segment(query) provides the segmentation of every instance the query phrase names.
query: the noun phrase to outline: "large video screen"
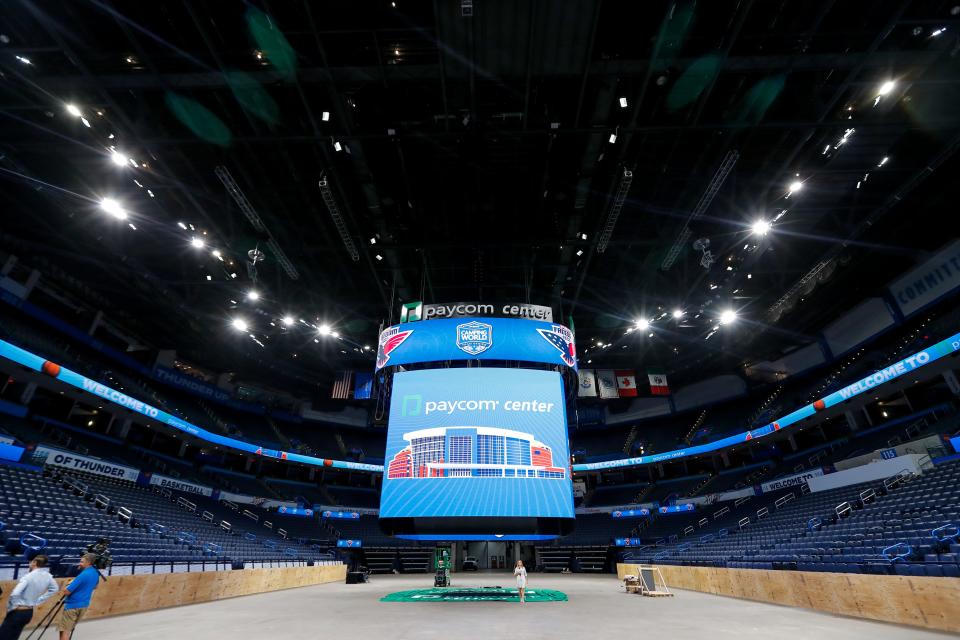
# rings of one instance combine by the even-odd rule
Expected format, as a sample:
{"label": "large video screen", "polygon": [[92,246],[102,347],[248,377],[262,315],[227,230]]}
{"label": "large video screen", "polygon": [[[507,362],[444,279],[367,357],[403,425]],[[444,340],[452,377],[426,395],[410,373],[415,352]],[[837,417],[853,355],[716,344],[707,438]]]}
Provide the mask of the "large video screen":
{"label": "large video screen", "polygon": [[380,509],[381,527],[389,534],[559,534],[571,530],[574,514],[563,384],[558,372],[499,368],[452,368],[398,373],[394,375]]}

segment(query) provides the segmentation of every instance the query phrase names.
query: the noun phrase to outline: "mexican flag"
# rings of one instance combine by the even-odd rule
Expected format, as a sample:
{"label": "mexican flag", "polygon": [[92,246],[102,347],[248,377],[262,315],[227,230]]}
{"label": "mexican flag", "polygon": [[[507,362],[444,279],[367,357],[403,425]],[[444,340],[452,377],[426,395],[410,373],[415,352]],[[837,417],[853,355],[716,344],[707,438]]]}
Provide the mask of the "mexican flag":
{"label": "mexican flag", "polygon": [[649,367],[647,370],[648,378],[652,395],[670,395],[670,390],[668,384],[667,378],[663,369],[655,367]]}

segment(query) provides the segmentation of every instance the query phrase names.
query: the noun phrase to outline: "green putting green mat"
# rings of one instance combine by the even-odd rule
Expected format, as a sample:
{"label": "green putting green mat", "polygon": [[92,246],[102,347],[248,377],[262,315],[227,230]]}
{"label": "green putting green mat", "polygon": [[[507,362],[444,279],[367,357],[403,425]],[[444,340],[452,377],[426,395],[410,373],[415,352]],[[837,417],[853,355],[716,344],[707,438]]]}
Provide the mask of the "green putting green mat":
{"label": "green putting green mat", "polygon": [[[519,594],[517,588],[487,587],[476,587],[474,588],[435,588],[401,591],[393,593],[381,598],[381,602],[452,602],[475,601],[496,601],[519,602]],[[546,589],[537,589],[527,588],[526,593],[526,602],[549,602],[568,601],[567,595],[563,592]]]}

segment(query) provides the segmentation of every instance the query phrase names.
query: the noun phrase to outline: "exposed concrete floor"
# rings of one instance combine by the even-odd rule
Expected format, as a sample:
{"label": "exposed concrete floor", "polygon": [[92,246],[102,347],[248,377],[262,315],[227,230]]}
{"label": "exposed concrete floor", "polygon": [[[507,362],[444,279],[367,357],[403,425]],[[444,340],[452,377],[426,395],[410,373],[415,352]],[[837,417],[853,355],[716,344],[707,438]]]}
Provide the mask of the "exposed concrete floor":
{"label": "exposed concrete floor", "polygon": [[[644,637],[649,632],[670,640],[733,638],[740,640],[770,640],[772,632],[789,639],[843,640],[854,638],[919,640],[954,636],[904,627],[680,590],[674,598],[649,598],[621,593],[616,576],[530,574],[528,586],[555,589],[568,593],[569,602],[520,604],[501,602],[430,603],[381,603],[378,598],[395,591],[432,587],[432,575],[373,576],[367,585],[328,584],[126,616],[83,622],[77,628],[75,639],[132,640],[151,638],[202,640],[232,638],[245,640],[330,637],[353,638],[387,638],[391,640],[498,640],[502,638],[585,639],[589,638]],[[452,576],[455,587],[513,585],[512,575],[501,573],[459,573]]]}

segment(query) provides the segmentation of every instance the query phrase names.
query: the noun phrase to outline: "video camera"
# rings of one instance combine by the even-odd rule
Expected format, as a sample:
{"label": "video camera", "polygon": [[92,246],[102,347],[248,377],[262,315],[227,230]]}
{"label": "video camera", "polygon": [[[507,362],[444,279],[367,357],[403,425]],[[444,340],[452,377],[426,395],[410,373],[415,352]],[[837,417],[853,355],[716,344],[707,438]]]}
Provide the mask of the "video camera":
{"label": "video camera", "polygon": [[97,570],[106,570],[112,563],[112,556],[109,547],[112,541],[108,538],[99,538],[95,543],[91,544],[86,547],[86,553],[94,554],[95,558],[93,565]]}

